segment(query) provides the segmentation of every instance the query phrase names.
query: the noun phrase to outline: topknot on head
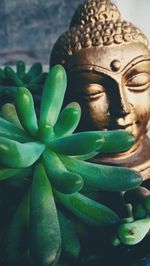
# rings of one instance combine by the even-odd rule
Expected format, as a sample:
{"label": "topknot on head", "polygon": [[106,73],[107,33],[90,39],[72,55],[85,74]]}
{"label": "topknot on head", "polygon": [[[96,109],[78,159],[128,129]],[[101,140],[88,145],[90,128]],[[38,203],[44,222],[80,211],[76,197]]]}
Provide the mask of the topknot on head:
{"label": "topknot on head", "polygon": [[84,48],[99,47],[113,45],[117,45],[125,43],[136,42],[142,43],[148,47],[148,41],[144,34],[136,27],[131,23],[123,20],[119,11],[115,5],[108,0],[87,0],[78,7],[73,17],[71,22],[69,31],[62,34],[55,44],[51,56],[51,66],[58,63],[64,65],[68,64],[68,60],[70,60],[71,56],[74,55]]}
{"label": "topknot on head", "polygon": [[108,0],[89,0],[85,2],[78,7],[72,19],[70,26],[70,28],[81,25],[84,25],[90,23],[94,24],[98,22],[104,23],[110,21],[114,21],[121,20],[121,15],[117,7]]}

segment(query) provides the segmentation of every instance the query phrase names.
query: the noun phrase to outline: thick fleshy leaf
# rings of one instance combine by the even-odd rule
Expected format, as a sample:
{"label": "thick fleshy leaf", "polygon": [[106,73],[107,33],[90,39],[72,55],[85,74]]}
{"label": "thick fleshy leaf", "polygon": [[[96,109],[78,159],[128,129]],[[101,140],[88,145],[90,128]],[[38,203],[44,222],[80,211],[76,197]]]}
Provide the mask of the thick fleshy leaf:
{"label": "thick fleshy leaf", "polygon": [[31,240],[30,238],[31,248],[31,253],[32,257],[37,265],[43,265],[45,266],[54,265],[58,259],[60,253],[61,243],[61,234],[58,221],[56,208],[50,183],[47,177],[42,164],[38,164],[36,167],[35,172],[33,179],[31,193],[31,205],[30,228],[30,232]]}
{"label": "thick fleshy leaf", "polygon": [[22,80],[25,74],[26,68],[25,63],[22,61],[18,61],[16,66],[17,70],[17,74],[20,80]]}
{"label": "thick fleshy leaf", "polygon": [[12,178],[14,179],[15,177],[15,179],[18,178],[22,179],[28,177],[29,177],[32,172],[32,168],[28,167],[30,168],[23,168],[25,169],[21,168],[22,169],[5,168],[1,167],[0,170],[0,181],[1,181]]}
{"label": "thick fleshy leaf", "polygon": [[99,150],[100,148],[103,144],[104,139],[102,138],[101,137],[101,133],[100,133],[97,131],[93,132],[83,132],[74,134],[70,136],[65,137],[54,140],[53,140],[49,143],[49,147],[56,152],[59,153],[66,155],[81,155],[89,153],[95,151]]}
{"label": "thick fleshy leaf", "polygon": [[15,213],[8,229],[5,241],[5,256],[6,262],[10,264],[11,265],[19,265],[16,263],[22,263],[24,262],[27,255],[28,246],[29,242],[28,237],[29,224],[30,212],[30,194],[28,191],[17,209]]}
{"label": "thick fleshy leaf", "polygon": [[32,78],[31,79],[31,75],[30,77],[26,72],[23,78],[23,84],[27,84],[25,85],[28,86],[26,85],[30,83]]}
{"label": "thick fleshy leaf", "polygon": [[47,76],[47,73],[44,72],[42,73],[36,77],[31,80],[30,85],[30,86],[35,85],[43,85]]}
{"label": "thick fleshy leaf", "polygon": [[11,67],[7,66],[4,68],[5,75],[12,81],[12,85],[21,86],[19,87],[23,86],[23,83],[19,78],[15,72]]}
{"label": "thick fleshy leaf", "polygon": [[25,133],[25,131],[17,126],[6,120],[2,118],[0,118],[0,136],[3,137],[10,139],[16,140],[22,142],[26,142],[30,141],[30,140],[29,136]]}
{"label": "thick fleshy leaf", "polygon": [[80,120],[81,114],[81,109],[79,104],[75,102],[71,102],[73,103],[68,104],[62,111],[59,116],[57,121],[54,127],[54,131],[57,137],[66,136],[70,135],[73,133],[77,126]]}
{"label": "thick fleshy leaf", "polygon": [[38,127],[37,140],[38,138],[41,142],[46,143],[48,144],[53,137],[54,136],[54,132],[52,127],[48,124],[45,123],[41,121],[38,122]]}
{"label": "thick fleshy leaf", "polygon": [[2,118],[3,118],[8,121],[12,123],[13,124],[14,124],[20,128],[22,128],[22,127],[19,120],[16,110],[14,105],[10,103],[7,103],[3,105],[1,109],[1,114]]}
{"label": "thick fleshy leaf", "polygon": [[148,213],[146,209],[142,203],[135,203],[137,204],[133,204],[132,207],[132,214],[135,220],[143,219],[147,217]]}
{"label": "thick fleshy leaf", "polygon": [[35,142],[31,142],[23,144],[18,142],[1,137],[0,138],[0,161],[3,166],[15,168],[24,168],[32,165],[41,155],[45,148],[45,145],[40,143]]}
{"label": "thick fleshy leaf", "polygon": [[74,158],[80,160],[84,160],[82,161],[91,159],[100,153],[98,152],[90,152],[90,153],[82,155],[71,156],[71,158]]}
{"label": "thick fleshy leaf", "polygon": [[57,210],[58,217],[61,231],[62,243],[62,250],[68,255],[72,257],[78,258],[80,253],[81,247],[79,238],[75,226],[70,219],[65,216],[60,210]]}
{"label": "thick fleshy leaf", "polygon": [[17,113],[21,124],[26,131],[32,136],[35,136],[37,132],[38,128],[36,114],[34,108],[34,104],[32,96],[28,89],[24,88],[19,88],[18,92],[16,94],[15,104]]}
{"label": "thick fleshy leaf", "polygon": [[64,156],[61,155],[60,157],[63,162],[68,170],[75,173],[80,174],[84,180],[85,187],[97,190],[116,191],[116,192],[130,190],[138,186],[142,183],[142,176],[138,173],[128,168],[113,166],[101,165],[74,159]]}
{"label": "thick fleshy leaf", "polygon": [[75,193],[71,195],[65,195],[59,192],[55,191],[55,195],[58,200],[69,210],[84,222],[90,225],[97,226],[109,226],[107,225],[117,224],[119,221],[119,217],[112,210],[105,206],[79,193]]}
{"label": "thick fleshy leaf", "polygon": [[82,189],[83,185],[83,180],[81,176],[77,174],[73,173],[71,173],[67,170],[62,162],[59,158],[54,152],[47,150],[43,153],[44,163],[45,169],[48,176],[51,182],[56,189],[64,193],[69,193],[67,194],[73,193]]}
{"label": "thick fleshy leaf", "polygon": [[101,152],[99,153],[112,153],[123,152],[127,150],[132,147],[132,146],[135,142],[135,140],[133,136],[129,133],[127,131],[119,130],[114,130],[110,131],[101,131],[101,135],[104,139],[105,140],[102,146],[99,151]]}
{"label": "thick fleshy leaf", "polygon": [[33,79],[34,78],[38,76],[42,73],[42,64],[38,62],[36,63],[34,63],[29,70],[27,74]]}
{"label": "thick fleshy leaf", "polygon": [[57,65],[52,68],[48,74],[45,82],[43,91],[42,98],[40,113],[40,121],[44,121],[52,126],[56,123],[59,113],[61,109],[67,84],[67,80],[66,73],[64,69],[61,65]]}
{"label": "thick fleshy leaf", "polygon": [[120,242],[126,245],[134,245],[142,241],[143,239],[149,231],[150,229],[150,218],[146,218],[134,222],[121,224],[118,229],[118,237],[120,241]]}

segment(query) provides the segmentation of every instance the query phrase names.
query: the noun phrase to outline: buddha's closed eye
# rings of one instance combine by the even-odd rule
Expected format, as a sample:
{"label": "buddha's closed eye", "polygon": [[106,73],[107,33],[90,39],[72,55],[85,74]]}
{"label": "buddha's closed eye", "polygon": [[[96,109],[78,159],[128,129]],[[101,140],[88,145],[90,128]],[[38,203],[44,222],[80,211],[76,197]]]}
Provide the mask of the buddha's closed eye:
{"label": "buddha's closed eye", "polygon": [[86,84],[86,85],[83,89],[84,98],[93,99],[95,99],[101,97],[104,92],[105,91],[103,86],[99,84],[93,83],[91,84]]}
{"label": "buddha's closed eye", "polygon": [[137,74],[128,79],[126,83],[126,86],[130,88],[128,89],[132,91],[136,91],[138,92],[143,91],[147,89],[148,89],[148,88],[150,84],[150,74],[148,73],[140,73],[138,74]]}

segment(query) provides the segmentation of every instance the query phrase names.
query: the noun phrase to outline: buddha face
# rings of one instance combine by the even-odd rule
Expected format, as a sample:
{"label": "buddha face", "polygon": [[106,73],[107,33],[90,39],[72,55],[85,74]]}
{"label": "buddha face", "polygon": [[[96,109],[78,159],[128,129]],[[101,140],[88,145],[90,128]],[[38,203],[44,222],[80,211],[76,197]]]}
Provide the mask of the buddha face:
{"label": "buddha face", "polygon": [[88,50],[82,49],[81,53],[75,56],[72,60],[71,64],[73,67],[70,77],[71,77],[68,92],[69,101],[76,100],[81,105],[82,111],[82,117],[80,125],[80,130],[107,130],[120,129],[125,130],[133,134],[137,142],[146,131],[147,125],[150,118],[150,51],[146,45],[138,43],[130,43],[117,46],[107,47],[107,46],[99,48],[93,47]]}

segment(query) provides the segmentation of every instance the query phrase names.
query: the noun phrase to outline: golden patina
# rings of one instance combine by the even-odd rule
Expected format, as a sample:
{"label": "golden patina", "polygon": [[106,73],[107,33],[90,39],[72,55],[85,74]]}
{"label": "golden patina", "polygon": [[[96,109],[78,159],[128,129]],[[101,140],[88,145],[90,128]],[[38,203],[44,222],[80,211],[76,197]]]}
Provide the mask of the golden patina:
{"label": "golden patina", "polygon": [[69,31],[65,32],[57,41],[53,49],[51,57],[51,65],[62,64],[65,68],[67,72],[69,81],[66,102],[77,101],[81,105],[82,111],[82,117],[79,130],[109,130],[120,129],[129,131],[134,135],[136,142],[132,149],[127,152],[119,154],[111,155],[106,154],[94,159],[94,161],[118,164],[134,168],[142,174],[144,179],[150,178],[150,141],[146,135],[148,128],[148,124],[150,117],[150,51],[147,38],[141,31],[131,23],[123,20],[117,7],[108,0],[89,0],[79,6],[74,15],[71,22]]}

